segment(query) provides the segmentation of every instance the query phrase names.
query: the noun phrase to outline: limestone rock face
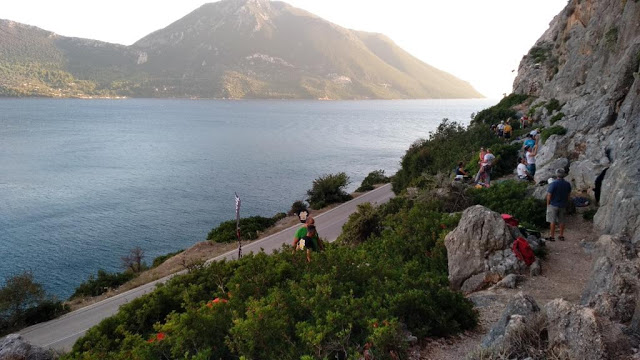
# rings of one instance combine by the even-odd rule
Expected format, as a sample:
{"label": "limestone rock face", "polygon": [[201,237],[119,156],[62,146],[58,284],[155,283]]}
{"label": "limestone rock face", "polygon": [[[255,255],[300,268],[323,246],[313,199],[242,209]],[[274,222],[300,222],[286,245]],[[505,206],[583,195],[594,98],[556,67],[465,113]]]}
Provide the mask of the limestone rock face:
{"label": "limestone rock face", "polygon": [[460,289],[466,281],[474,275],[484,273],[497,273],[503,276],[525,266],[516,259],[509,247],[514,240],[510,230],[499,214],[477,204],[464,211],[458,226],[445,237],[445,245],[447,249],[449,277],[452,288]]}
{"label": "limestone rock face", "polygon": [[10,334],[0,340],[0,359],[21,360],[53,360],[54,356],[51,352],[35,346],[33,346],[27,342],[18,334]]}
{"label": "limestone rock face", "polygon": [[577,306],[561,299],[555,299],[544,306],[543,310],[547,318],[549,342],[551,348],[557,347],[566,349],[570,355],[570,359],[599,360],[610,359],[606,340],[603,336],[600,324],[592,309]]}
{"label": "limestone rock face", "polygon": [[598,256],[593,266],[589,281],[583,293],[581,301],[583,305],[591,307],[600,315],[615,321],[624,322],[631,321],[634,317],[639,318],[640,314],[636,314],[639,306],[638,299],[640,295],[640,260],[637,255],[636,248],[629,239],[622,236],[602,235],[596,244]]}
{"label": "limestone rock face", "polygon": [[[640,162],[638,143],[640,136],[640,20],[640,1],[570,0],[564,10],[554,18],[548,29],[521,62],[514,85],[514,93],[534,95],[542,103],[556,98],[564,106],[560,109],[566,116],[556,124],[567,128],[566,136],[551,136],[539,150],[541,161],[537,168],[542,168],[553,159],[564,158],[568,160],[569,172],[567,178],[577,191],[592,189],[596,178],[604,168],[610,167],[604,179],[599,210],[594,219],[595,224],[606,234],[629,233],[634,243],[640,242]],[[551,114],[537,110],[536,117],[546,123]]]}

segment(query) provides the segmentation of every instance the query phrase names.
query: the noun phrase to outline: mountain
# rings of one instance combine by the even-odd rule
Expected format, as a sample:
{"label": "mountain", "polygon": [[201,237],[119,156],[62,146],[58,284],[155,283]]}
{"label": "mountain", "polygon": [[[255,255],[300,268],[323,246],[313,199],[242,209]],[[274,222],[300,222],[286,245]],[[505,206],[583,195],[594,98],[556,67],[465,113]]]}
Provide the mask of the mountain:
{"label": "mountain", "polygon": [[403,50],[383,35],[349,30],[282,2],[271,2],[267,0],[223,0],[219,2],[206,4],[163,29],[153,32],[130,46],[125,46],[84,39],[63,37],[41,29],[0,19],[0,75],[0,96],[113,96],[150,97],[359,99],[380,98],[476,98],[482,96],[466,82],[424,63]]}

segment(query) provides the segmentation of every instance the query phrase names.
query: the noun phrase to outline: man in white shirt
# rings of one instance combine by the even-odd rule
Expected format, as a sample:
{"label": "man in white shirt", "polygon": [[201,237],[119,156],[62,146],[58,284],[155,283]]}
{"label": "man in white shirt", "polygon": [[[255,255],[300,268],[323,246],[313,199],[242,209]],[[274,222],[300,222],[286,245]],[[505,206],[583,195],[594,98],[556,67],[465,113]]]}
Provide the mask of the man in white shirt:
{"label": "man in white shirt", "polygon": [[525,181],[528,181],[533,179],[533,178],[530,174],[527,169],[527,163],[526,158],[522,157],[523,158],[519,158],[520,162],[517,167],[517,175],[518,179]]}
{"label": "man in white shirt", "polygon": [[495,159],[495,157],[492,153],[491,149],[487,149],[482,163],[481,164],[480,169],[477,174],[475,180],[477,184],[484,177],[484,184],[488,186],[490,184],[490,180],[491,168],[492,164]]}

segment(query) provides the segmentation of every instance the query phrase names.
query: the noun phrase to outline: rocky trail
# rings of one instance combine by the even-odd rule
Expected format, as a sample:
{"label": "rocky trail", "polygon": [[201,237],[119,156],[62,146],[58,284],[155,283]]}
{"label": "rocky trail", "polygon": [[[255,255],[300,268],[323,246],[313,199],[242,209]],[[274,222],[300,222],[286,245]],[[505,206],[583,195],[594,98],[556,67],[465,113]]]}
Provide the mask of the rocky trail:
{"label": "rocky trail", "polygon": [[555,299],[561,298],[575,304],[579,304],[582,293],[588,280],[593,260],[592,250],[597,239],[597,233],[593,228],[593,223],[583,219],[579,213],[568,218],[565,235],[568,240],[564,241],[546,242],[547,256],[542,262],[542,275],[532,278],[527,272],[515,289],[505,288],[489,289],[473,293],[468,296],[474,303],[479,313],[479,325],[475,330],[451,337],[442,339],[429,339],[411,349],[411,359],[418,360],[442,360],[465,359],[469,354],[480,346],[483,338],[498,320],[509,302],[517,293],[522,292],[531,296],[541,305]]}

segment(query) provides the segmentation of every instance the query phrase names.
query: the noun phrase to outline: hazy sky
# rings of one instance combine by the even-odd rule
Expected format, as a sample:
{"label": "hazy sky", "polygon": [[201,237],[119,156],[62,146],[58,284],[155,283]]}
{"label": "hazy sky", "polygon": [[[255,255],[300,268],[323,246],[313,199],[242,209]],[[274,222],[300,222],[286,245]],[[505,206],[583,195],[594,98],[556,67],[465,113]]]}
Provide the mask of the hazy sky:
{"label": "hazy sky", "polygon": [[[566,0],[377,0],[287,0],[289,4],[306,10],[344,27],[385,34],[410,53],[427,63],[469,82],[487,97],[499,97],[504,93],[510,93],[519,62],[545,30],[550,22],[566,5]],[[193,0],[2,0],[0,17],[39,27],[62,35],[87,38],[129,45],[153,31],[163,28],[204,4],[213,1]]]}

